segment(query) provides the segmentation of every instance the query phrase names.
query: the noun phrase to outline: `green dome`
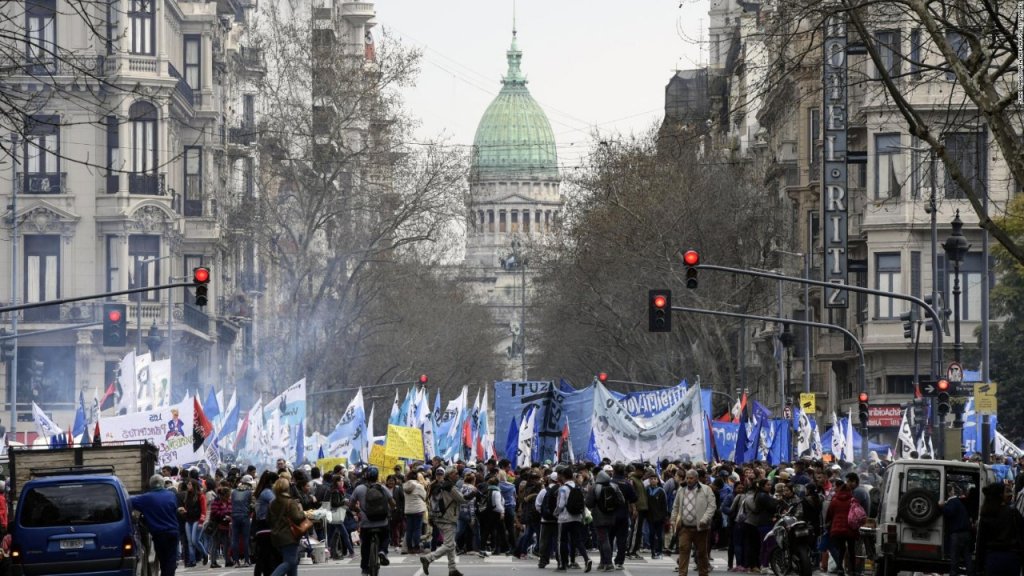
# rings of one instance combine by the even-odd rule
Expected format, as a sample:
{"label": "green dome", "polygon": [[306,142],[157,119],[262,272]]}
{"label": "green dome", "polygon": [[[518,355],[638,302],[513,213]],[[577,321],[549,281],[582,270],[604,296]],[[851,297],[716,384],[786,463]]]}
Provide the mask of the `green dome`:
{"label": "green dome", "polygon": [[549,122],[545,114],[526,88],[526,80],[520,69],[521,54],[513,37],[511,48],[507,51],[508,71],[502,81],[503,87],[482,116],[475,134],[472,158],[472,177],[476,180],[509,180],[558,179],[558,172],[555,139]]}

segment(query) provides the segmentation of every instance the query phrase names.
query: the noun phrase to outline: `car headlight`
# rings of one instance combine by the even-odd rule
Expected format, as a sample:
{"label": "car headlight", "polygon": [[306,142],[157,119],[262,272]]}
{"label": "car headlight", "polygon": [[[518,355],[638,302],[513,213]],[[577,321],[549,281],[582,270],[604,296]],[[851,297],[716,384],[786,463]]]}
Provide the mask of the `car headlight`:
{"label": "car headlight", "polygon": [[809,535],[810,531],[809,527],[805,526],[800,526],[795,528],[793,532],[795,537],[804,537]]}

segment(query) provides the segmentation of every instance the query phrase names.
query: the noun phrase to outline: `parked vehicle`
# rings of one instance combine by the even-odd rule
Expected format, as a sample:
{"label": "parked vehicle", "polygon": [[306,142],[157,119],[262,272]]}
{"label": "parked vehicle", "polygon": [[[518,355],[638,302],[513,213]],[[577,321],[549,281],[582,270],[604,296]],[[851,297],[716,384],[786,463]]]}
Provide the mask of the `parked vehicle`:
{"label": "parked vehicle", "polygon": [[949,552],[946,548],[946,529],[941,506],[955,493],[966,494],[966,506],[973,521],[977,521],[979,511],[984,498],[980,488],[997,481],[993,470],[984,464],[956,461],[917,459],[903,459],[889,465],[881,484],[881,496],[876,517],[859,530],[868,557],[874,560],[875,576],[893,576],[902,571],[916,571],[930,573],[949,573]]}
{"label": "parked vehicle", "polygon": [[[129,493],[142,490],[145,481],[153,473],[157,456],[156,448],[148,444],[127,444],[92,448],[19,449],[11,450],[12,494],[18,494],[10,526],[12,535],[11,548],[12,574],[16,576],[84,575],[149,576],[158,574],[153,551],[143,524],[131,508]],[[118,466],[87,466],[86,462],[105,461],[118,458]],[[66,459],[79,463],[66,466],[46,466],[50,464],[63,464]]]}

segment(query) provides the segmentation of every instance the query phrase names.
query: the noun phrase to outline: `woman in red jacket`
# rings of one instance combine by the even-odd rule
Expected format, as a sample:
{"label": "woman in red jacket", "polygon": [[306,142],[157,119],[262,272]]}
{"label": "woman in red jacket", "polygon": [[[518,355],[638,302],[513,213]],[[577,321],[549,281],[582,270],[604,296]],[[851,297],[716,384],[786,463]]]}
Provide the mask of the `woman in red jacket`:
{"label": "woman in red jacket", "polygon": [[855,572],[856,562],[854,548],[858,533],[848,524],[848,516],[854,494],[848,485],[837,480],[837,487],[826,514],[826,522],[830,528],[829,533],[831,545],[838,563],[837,574],[844,575],[844,565],[849,561],[849,569],[851,574]]}

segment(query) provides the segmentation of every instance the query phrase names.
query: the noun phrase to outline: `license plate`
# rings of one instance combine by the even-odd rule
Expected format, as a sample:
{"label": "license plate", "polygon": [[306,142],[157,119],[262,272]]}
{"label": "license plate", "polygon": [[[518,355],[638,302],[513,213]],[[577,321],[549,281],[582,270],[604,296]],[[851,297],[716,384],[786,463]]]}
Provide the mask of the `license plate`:
{"label": "license plate", "polygon": [[84,539],[65,539],[59,541],[59,548],[62,550],[76,549],[80,549],[84,548]]}
{"label": "license plate", "polygon": [[931,535],[929,531],[918,531],[916,530],[912,532],[914,539],[919,540],[929,540]]}

